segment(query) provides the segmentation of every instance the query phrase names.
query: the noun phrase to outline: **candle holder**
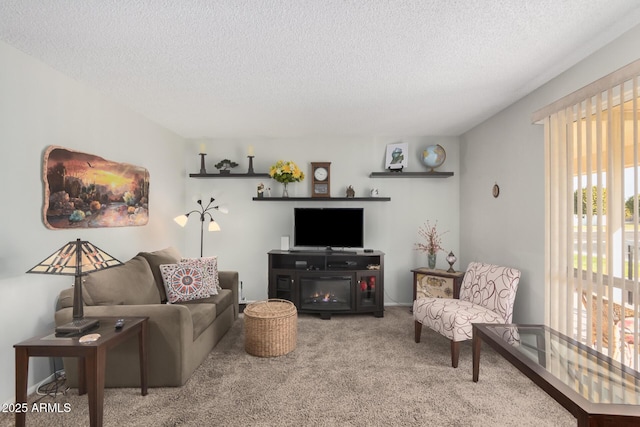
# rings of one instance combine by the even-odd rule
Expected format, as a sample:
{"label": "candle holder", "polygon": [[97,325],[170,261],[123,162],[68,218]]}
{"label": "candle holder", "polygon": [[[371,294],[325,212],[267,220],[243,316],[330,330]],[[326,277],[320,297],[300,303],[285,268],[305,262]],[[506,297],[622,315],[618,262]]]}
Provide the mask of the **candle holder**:
{"label": "candle holder", "polygon": [[250,174],[254,174],[253,163],[253,158],[256,156],[250,155],[246,157],[250,158],[249,159],[249,163],[248,172],[246,173]]}
{"label": "candle holder", "polygon": [[200,158],[201,156],[200,174],[206,174],[205,161],[205,159],[206,153],[199,153]]}

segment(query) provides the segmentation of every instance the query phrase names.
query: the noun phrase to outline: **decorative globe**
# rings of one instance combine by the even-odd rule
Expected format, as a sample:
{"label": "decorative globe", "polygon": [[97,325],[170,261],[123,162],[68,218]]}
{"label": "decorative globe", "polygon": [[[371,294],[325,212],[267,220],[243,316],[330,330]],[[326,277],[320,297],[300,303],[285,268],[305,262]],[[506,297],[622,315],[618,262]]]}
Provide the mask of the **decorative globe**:
{"label": "decorative globe", "polygon": [[434,144],[436,145],[431,145],[425,148],[423,152],[423,163],[428,167],[432,170],[442,165],[446,158],[446,153],[443,147],[438,144]]}

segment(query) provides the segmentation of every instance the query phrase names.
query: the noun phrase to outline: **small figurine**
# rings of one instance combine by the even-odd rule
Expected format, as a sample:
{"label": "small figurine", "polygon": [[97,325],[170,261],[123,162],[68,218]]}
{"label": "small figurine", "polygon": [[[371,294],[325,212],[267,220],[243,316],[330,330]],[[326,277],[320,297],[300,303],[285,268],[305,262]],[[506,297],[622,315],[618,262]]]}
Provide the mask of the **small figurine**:
{"label": "small figurine", "polygon": [[355,196],[355,191],[351,185],[349,185],[346,191],[346,197],[349,198],[354,198]]}
{"label": "small figurine", "polygon": [[262,183],[260,183],[257,187],[257,196],[258,198],[262,198],[264,197],[265,185]]}

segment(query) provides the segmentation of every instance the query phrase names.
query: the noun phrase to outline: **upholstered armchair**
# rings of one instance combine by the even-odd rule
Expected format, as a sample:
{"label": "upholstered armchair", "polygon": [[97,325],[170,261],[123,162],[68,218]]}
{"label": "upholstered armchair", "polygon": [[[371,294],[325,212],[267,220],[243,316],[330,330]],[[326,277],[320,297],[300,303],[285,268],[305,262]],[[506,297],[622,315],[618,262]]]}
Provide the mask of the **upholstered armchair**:
{"label": "upholstered armchair", "polygon": [[504,324],[511,323],[515,298],[521,273],[516,269],[477,262],[473,262],[468,265],[461,287],[459,299],[439,298],[420,298],[415,301],[413,307],[413,313],[415,329],[415,342],[419,343],[421,338],[422,326],[425,325],[449,339],[451,343],[451,359],[453,368],[457,368],[459,356],[460,342],[472,339],[472,323],[499,323]]}

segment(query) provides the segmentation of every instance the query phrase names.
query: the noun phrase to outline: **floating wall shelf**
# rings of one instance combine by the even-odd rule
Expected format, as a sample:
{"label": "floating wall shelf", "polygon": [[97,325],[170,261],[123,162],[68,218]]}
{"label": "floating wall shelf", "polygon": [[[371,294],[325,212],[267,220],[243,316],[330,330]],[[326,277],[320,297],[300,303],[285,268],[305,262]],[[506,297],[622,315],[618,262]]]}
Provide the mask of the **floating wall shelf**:
{"label": "floating wall shelf", "polygon": [[215,173],[208,173],[204,174],[198,173],[193,173],[188,176],[192,178],[270,178],[269,173],[243,173],[245,174],[238,173],[234,174],[234,173],[225,174]]}
{"label": "floating wall shelf", "polygon": [[440,172],[434,171],[432,172],[373,172],[370,174],[370,178],[444,178],[449,177],[455,174],[452,172]]}
{"label": "floating wall shelf", "polygon": [[345,197],[290,197],[285,198],[281,197],[265,197],[261,198],[255,197],[254,196],[253,201],[272,201],[283,202],[306,201],[322,202],[345,201],[362,201],[369,202],[367,201],[376,202],[374,201],[383,202],[389,201],[392,199],[389,197],[355,197],[351,198]]}

